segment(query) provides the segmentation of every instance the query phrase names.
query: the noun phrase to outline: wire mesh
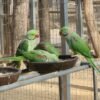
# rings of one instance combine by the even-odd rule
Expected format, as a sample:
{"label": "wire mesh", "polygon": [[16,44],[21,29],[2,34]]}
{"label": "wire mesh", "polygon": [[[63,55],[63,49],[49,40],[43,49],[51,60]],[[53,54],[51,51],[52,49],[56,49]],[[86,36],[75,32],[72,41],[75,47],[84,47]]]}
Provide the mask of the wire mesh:
{"label": "wire mesh", "polygon": [[[27,86],[23,86],[23,87],[12,90],[5,92],[0,93],[0,100],[59,100],[59,91],[58,84],[58,80],[56,77],[55,79],[51,79],[46,81],[34,84],[32,84]],[[36,16],[35,19],[36,21],[34,27],[37,27],[35,28],[39,29],[39,21],[38,10],[39,12],[38,8],[38,4],[36,0],[35,4],[36,2],[35,7],[36,11],[35,12]],[[28,26],[29,29],[32,29],[32,26],[30,24],[32,20],[30,19],[31,15],[31,11],[29,11],[29,15],[28,17],[29,21]],[[55,42],[53,42],[52,42],[53,40],[54,39],[56,39],[56,35],[57,33],[58,35],[58,32],[53,30],[49,30],[52,31],[51,34],[55,33],[54,38],[51,41],[51,42],[57,44],[56,43],[56,40],[55,41]],[[52,17],[49,19],[52,20],[52,28],[54,23],[53,21],[55,21],[55,19],[53,19],[55,15],[54,13],[53,16],[51,15]],[[6,5],[10,5],[6,2],[7,1],[11,1],[9,0],[7,0],[5,1],[6,6],[9,7]],[[11,25],[7,25],[10,23],[6,24],[8,23],[5,24],[8,29],[10,26]],[[59,14],[59,18],[57,15],[55,18],[58,17],[59,19],[60,15]],[[9,14],[6,14],[6,18],[8,15]],[[11,36],[11,33],[10,35],[8,31],[9,36]],[[8,11],[12,9],[7,9]],[[12,0],[13,1],[12,3],[16,0]],[[2,2],[1,5],[4,5]],[[10,54],[8,51],[7,54]],[[56,4],[56,0],[55,0],[55,4]],[[20,39],[23,37],[19,37]],[[3,28],[5,27],[3,26],[2,26]],[[19,39],[16,40],[19,41]],[[6,48],[7,50],[9,49],[7,48]],[[20,0],[19,3],[20,5]],[[4,20],[4,15],[3,18]],[[4,33],[3,36],[4,38]],[[5,51],[4,54],[6,53]],[[2,24],[4,24],[3,22]],[[12,32],[11,30],[10,32]],[[13,4],[12,5],[13,7]],[[13,19],[13,16],[12,17]],[[12,27],[13,29],[13,26]],[[6,31],[7,33],[7,30]]]}
{"label": "wire mesh", "polygon": [[[12,90],[5,92],[0,93],[0,100],[59,100],[59,93],[58,78],[53,78],[55,79],[52,79],[38,83],[25,86]],[[93,89],[92,70],[90,69],[86,70],[84,70],[71,74],[71,100],[93,100]],[[9,47],[8,43],[8,41],[11,45],[11,36],[10,38],[12,31],[12,22],[13,4],[14,0],[0,0],[0,34],[0,50],[2,51],[1,54],[4,51],[4,53],[11,54],[11,47]],[[61,49],[61,37],[59,36],[60,20],[60,0],[48,0],[49,4],[48,6],[49,8],[48,12],[49,18],[50,19],[46,20],[49,24],[50,40],[51,43],[55,45]],[[73,31],[76,31],[76,16],[75,11],[77,4],[76,6],[75,1],[71,0],[69,2],[68,15],[70,26]],[[33,14],[35,20],[33,26],[34,27],[39,30],[39,16],[38,14],[39,10],[45,10],[43,9],[38,9],[38,1],[36,0],[35,3],[34,11],[36,11]],[[32,27],[30,24],[32,21],[31,16],[31,11],[29,11],[29,17],[28,15],[29,21],[29,23],[28,22],[29,27],[27,28],[31,29]],[[96,4],[99,6],[94,5],[96,12],[99,12],[100,4]],[[97,14],[96,16],[98,24],[99,27],[100,22],[99,24],[100,17],[99,13],[95,13]],[[98,87],[100,87],[100,77],[99,76],[97,77],[98,81]],[[8,8],[3,9],[2,5],[4,5],[8,7]],[[8,45],[7,48],[3,48],[4,44],[7,45]],[[100,99],[100,88],[98,93]],[[86,26],[84,29],[85,33],[86,31]],[[5,52],[4,49],[7,49],[7,52]],[[6,39],[5,40],[5,35],[7,35]],[[6,10],[6,12],[2,12],[5,10]],[[6,41],[5,43],[3,42]],[[45,9],[47,9],[46,7]],[[35,17],[34,15],[35,13]],[[42,18],[41,19],[42,21]]]}
{"label": "wire mesh", "polygon": [[[93,87],[93,74],[91,69],[87,69],[89,70],[84,70],[71,74],[71,90],[72,100],[94,100]],[[75,1],[71,1],[69,4],[69,21],[70,25],[72,28],[72,30],[76,31],[76,20],[75,20],[77,16],[75,13],[76,11],[75,12],[75,7],[79,6],[77,5],[76,5]],[[84,28],[83,26],[84,34],[82,34],[83,37],[86,41],[89,39],[86,37],[84,38],[84,35],[88,34],[87,33],[86,27],[86,23],[83,15],[82,19],[83,17],[83,22]],[[98,89],[100,86],[100,84],[98,84]],[[98,8],[95,4],[95,9],[96,7]],[[97,12],[94,13],[97,14]],[[100,78],[99,75],[98,77]],[[98,81],[99,83],[99,80]],[[99,95],[99,92],[98,93]],[[99,100],[99,97],[98,98]]]}
{"label": "wire mesh", "polygon": [[57,83],[58,83],[57,77],[56,79],[52,79],[45,81],[34,84],[29,85],[21,87],[22,88],[19,88],[5,92],[0,93],[0,100],[59,100],[59,92]]}
{"label": "wire mesh", "polygon": [[0,33],[1,37],[0,41],[1,39],[0,45],[1,43],[1,51],[4,55],[4,53],[7,54],[11,54],[11,37],[10,39],[11,35],[12,30],[11,32],[12,26],[12,13],[10,9],[11,4],[11,0],[2,0],[4,1],[0,0],[0,8],[1,6],[0,13],[1,11],[0,16],[1,16],[0,18],[1,22],[0,20],[1,27],[0,28],[1,33],[0,31],[1,35]]}

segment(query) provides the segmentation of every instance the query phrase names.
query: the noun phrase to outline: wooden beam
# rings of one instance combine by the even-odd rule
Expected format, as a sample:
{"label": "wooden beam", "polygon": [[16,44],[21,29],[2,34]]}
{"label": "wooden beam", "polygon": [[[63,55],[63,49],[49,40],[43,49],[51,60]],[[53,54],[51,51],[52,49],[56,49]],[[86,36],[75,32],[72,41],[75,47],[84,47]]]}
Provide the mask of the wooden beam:
{"label": "wooden beam", "polygon": [[92,42],[96,57],[99,57],[100,56],[100,52],[98,47],[100,46],[97,44],[97,42],[100,38],[100,36],[99,31],[98,31],[95,17],[93,9],[93,0],[83,0],[84,11],[85,15],[86,22],[88,30],[88,35],[90,36],[91,42]]}

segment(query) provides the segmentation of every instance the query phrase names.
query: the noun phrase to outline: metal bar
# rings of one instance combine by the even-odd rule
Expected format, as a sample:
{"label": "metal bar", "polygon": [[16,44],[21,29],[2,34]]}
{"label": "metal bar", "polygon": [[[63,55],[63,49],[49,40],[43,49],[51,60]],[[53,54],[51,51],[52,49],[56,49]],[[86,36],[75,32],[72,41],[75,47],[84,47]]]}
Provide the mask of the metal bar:
{"label": "metal bar", "polygon": [[[66,95],[67,94],[66,83],[67,82],[67,78],[65,74],[63,77],[59,77],[59,91],[60,91],[60,100],[65,100],[67,98],[67,95]],[[63,93],[63,92],[65,92]],[[66,94],[65,94],[66,93]]]}
{"label": "metal bar", "polygon": [[36,77],[40,75],[39,73],[33,71],[33,72],[26,73],[21,75],[18,80],[19,81],[26,80],[31,78]]}
{"label": "metal bar", "polygon": [[93,84],[94,96],[94,100],[98,100],[98,90],[97,81],[97,77],[96,72],[93,68],[92,72],[93,70]]}
{"label": "metal bar", "polygon": [[[3,35],[4,31],[3,33],[4,27],[3,23],[4,25],[3,20],[4,16],[0,16],[0,50],[1,52],[0,53],[4,54],[4,37]],[[0,0],[0,15],[4,15],[3,10],[3,5],[2,0]]]}
{"label": "metal bar", "polygon": [[34,75],[32,73],[31,77],[33,75],[33,77],[32,77],[28,79],[28,76],[25,81],[25,76],[23,76],[19,79],[21,80],[19,80],[15,83],[3,86],[0,86],[0,92],[6,91],[12,89],[23,86],[37,82],[38,82],[48,79],[61,76],[71,73],[81,70],[83,70],[89,68],[88,66],[78,66],[80,67],[77,66],[75,67],[73,67],[73,68],[62,71],[55,72],[43,75],[38,75],[34,77]]}
{"label": "metal bar", "polygon": [[76,27],[77,33],[81,36],[83,33],[83,21],[82,8],[82,0],[76,0],[76,18],[77,16],[76,23]]}
{"label": "metal bar", "polygon": [[[65,75],[62,77],[61,75],[59,78],[59,84],[60,96],[60,100],[67,100],[65,99],[70,100],[70,88],[69,90],[70,86],[70,77],[67,76],[69,75]],[[67,88],[66,89],[66,87],[67,87]]]}
{"label": "metal bar", "polygon": [[71,100],[71,99],[70,92],[71,94],[70,89],[70,74],[65,75],[67,74],[64,75],[59,77],[59,86],[60,96],[60,100]]}
{"label": "metal bar", "polygon": [[[93,87],[85,86],[77,85],[71,84],[71,87],[74,88],[80,89],[88,91],[92,91],[93,93],[94,89]],[[98,88],[98,92],[100,92],[100,88]]]}
{"label": "metal bar", "polygon": [[36,28],[36,7],[35,9],[36,6],[35,5],[37,0],[30,0],[30,21],[31,19],[30,23],[31,27],[29,28]]}
{"label": "metal bar", "polygon": [[[60,96],[60,100],[70,100],[70,85],[69,87],[70,81],[70,75],[65,76],[67,75],[62,75],[64,76],[60,76],[59,79],[59,88]],[[61,21],[61,27],[67,25],[68,27],[68,0],[60,0],[60,5],[61,3],[60,7]],[[67,43],[65,39],[63,37],[61,38],[62,42],[62,53],[65,54],[69,54],[69,48]]]}
{"label": "metal bar", "polygon": [[[66,25],[68,25],[68,0],[60,0],[60,13],[61,17],[60,15],[61,27],[62,27]],[[65,39],[62,37],[61,39],[62,43],[61,41],[62,47],[62,54],[69,54],[69,48]]]}

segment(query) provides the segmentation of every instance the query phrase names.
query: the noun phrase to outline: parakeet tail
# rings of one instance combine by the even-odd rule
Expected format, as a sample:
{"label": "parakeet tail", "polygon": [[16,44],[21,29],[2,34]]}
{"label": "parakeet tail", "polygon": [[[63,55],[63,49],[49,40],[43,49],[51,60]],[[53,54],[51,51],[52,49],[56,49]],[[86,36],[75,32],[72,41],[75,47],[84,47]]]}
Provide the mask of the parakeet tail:
{"label": "parakeet tail", "polygon": [[94,63],[92,58],[86,58],[91,67],[99,73],[100,73],[100,71],[96,66]]}
{"label": "parakeet tail", "polygon": [[24,60],[24,57],[22,56],[15,57],[17,56],[13,57],[4,57],[0,58],[0,61],[19,61]]}

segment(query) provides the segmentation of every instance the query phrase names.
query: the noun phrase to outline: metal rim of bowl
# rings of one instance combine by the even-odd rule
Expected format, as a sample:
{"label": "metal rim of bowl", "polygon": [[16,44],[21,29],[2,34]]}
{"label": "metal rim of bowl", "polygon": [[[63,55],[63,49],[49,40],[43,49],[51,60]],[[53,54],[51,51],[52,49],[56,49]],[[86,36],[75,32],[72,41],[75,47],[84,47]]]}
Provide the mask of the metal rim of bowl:
{"label": "metal rim of bowl", "polygon": [[78,58],[79,57],[75,56],[74,57],[60,61],[59,59],[59,62],[28,62],[28,63],[41,64],[53,64],[58,63],[62,63],[66,61],[71,61],[76,59],[77,61]]}
{"label": "metal rim of bowl", "polygon": [[0,75],[0,77],[7,77],[10,76],[8,77],[12,76],[17,75],[21,73],[21,70],[17,69],[18,68],[8,67],[0,67],[0,69],[10,69],[15,70],[17,71],[11,74]]}

